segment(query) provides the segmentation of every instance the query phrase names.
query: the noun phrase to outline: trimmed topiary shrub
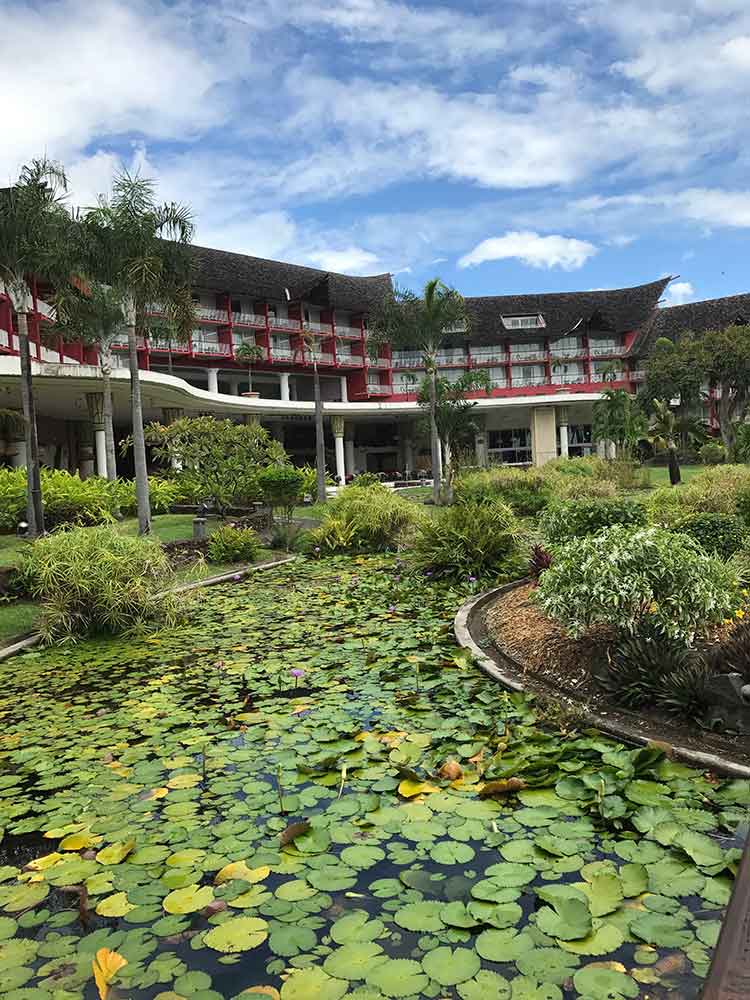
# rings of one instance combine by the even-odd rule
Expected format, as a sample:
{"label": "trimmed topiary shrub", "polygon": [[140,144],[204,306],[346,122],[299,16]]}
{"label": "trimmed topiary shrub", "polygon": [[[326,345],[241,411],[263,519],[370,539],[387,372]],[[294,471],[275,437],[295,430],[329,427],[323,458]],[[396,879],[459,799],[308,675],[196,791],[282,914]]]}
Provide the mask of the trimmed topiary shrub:
{"label": "trimmed topiary shrub", "polygon": [[745,547],[747,540],[747,528],[741,518],[735,515],[725,514],[700,513],[689,515],[676,523],[675,530],[688,535],[697,541],[708,554],[715,555],[726,560]]}
{"label": "trimmed topiary shrub", "polygon": [[310,546],[327,552],[342,551],[381,551],[396,550],[410,538],[419,523],[428,516],[420,505],[401,497],[391,489],[381,485],[362,487],[353,485],[340,490],[336,497],[327,504],[326,516],[322,524],[310,533]]}
{"label": "trimmed topiary shrub", "polygon": [[46,642],[66,640],[102,632],[115,634],[139,631],[151,626],[175,624],[182,599],[164,592],[173,579],[168,558],[157,541],[149,538],[124,535],[111,526],[61,530],[35,541],[23,554],[17,576],[25,592],[43,603],[39,627]]}
{"label": "trimmed topiary shrub", "polygon": [[562,543],[574,538],[584,537],[614,525],[637,526],[645,526],[647,518],[645,508],[638,502],[621,499],[604,499],[595,498],[560,501],[551,506],[541,520],[541,530],[550,543]]}
{"label": "trimmed topiary shrub", "polygon": [[705,465],[717,465],[726,461],[726,449],[720,441],[712,440],[702,446],[699,450],[698,454],[701,462]]}
{"label": "trimmed topiary shrub", "polygon": [[524,575],[526,570],[521,552],[522,534],[517,518],[509,505],[497,500],[474,503],[464,503],[443,509],[420,523],[411,547],[410,563],[418,571],[431,573],[438,577],[467,578],[493,577],[506,580]]}
{"label": "trimmed topiary shrub", "polygon": [[222,525],[213,532],[208,539],[207,552],[209,562],[216,563],[254,562],[257,558],[261,547],[260,540],[256,532],[250,528],[239,528],[232,525]]}
{"label": "trimmed topiary shrub", "polygon": [[308,482],[306,472],[289,464],[274,464],[262,469],[258,474],[257,480],[265,503],[271,507],[280,510],[288,522],[292,519],[294,507],[303,502]]}
{"label": "trimmed topiary shrub", "polygon": [[541,577],[534,598],[545,613],[565,626],[573,637],[580,636],[592,625],[609,625],[628,633],[662,634],[689,644],[699,634],[733,614],[740,600],[737,577],[731,566],[714,557],[708,556],[693,538],[662,529],[615,526],[583,538],[577,538],[555,547],[553,564]]}

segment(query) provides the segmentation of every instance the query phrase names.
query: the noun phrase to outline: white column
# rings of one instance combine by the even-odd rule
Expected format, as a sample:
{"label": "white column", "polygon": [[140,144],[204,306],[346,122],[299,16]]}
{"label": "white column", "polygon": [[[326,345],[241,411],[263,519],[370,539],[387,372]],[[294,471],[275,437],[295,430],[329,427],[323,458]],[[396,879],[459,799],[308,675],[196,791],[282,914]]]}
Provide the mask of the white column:
{"label": "white column", "polygon": [[601,439],[596,442],[596,452],[598,457],[604,459],[607,457],[607,441]]}
{"label": "white column", "polygon": [[9,446],[7,453],[10,459],[11,468],[21,468],[26,467],[26,444],[24,439],[19,439],[12,442]]}
{"label": "white column", "polygon": [[218,369],[214,368],[206,369],[208,384],[208,390],[209,392],[218,394],[219,390],[218,385]]}
{"label": "white column", "polygon": [[539,467],[557,456],[555,425],[555,406],[538,406],[531,409],[532,449],[532,462],[535,467]]}
{"label": "white column", "polygon": [[568,432],[569,416],[568,407],[559,407],[557,410],[557,416],[559,431],[559,437],[560,457],[565,458],[569,458],[569,436]]}
{"label": "white column", "polygon": [[616,445],[614,441],[608,441],[606,449],[606,457],[611,460],[616,459],[617,455],[617,449]]}
{"label": "white column", "polygon": [[413,478],[415,470],[414,467],[414,461],[413,440],[411,436],[406,436],[404,439],[404,455],[405,473],[407,478]]}
{"label": "white column", "polygon": [[282,401],[289,401],[290,397],[289,377],[289,373],[282,372],[280,375],[280,392]]}
{"label": "white column", "polygon": [[229,384],[229,394],[233,396],[239,396],[239,384],[236,380],[232,380]]}
{"label": "white column", "polygon": [[347,475],[354,475],[355,467],[355,461],[354,440],[353,436],[345,436],[344,442],[345,454],[345,470]]}
{"label": "white column", "polygon": [[345,455],[344,446],[344,419],[340,416],[334,416],[331,422],[335,445],[336,477],[339,484],[343,486],[346,481]]}
{"label": "white column", "polygon": [[107,478],[106,453],[106,440],[103,421],[103,393],[86,393],[86,401],[94,432],[95,469],[98,476]]}
{"label": "white column", "polygon": [[341,402],[348,402],[348,389],[347,380],[346,376],[340,376],[341,398]]}

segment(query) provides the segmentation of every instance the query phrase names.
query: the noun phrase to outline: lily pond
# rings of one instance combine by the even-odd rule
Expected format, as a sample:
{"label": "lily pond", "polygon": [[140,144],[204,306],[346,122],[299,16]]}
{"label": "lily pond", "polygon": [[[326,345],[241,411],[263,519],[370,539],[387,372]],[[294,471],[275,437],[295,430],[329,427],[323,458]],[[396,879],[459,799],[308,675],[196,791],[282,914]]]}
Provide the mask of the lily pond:
{"label": "lily pond", "polygon": [[505,693],[474,666],[452,637],[452,618],[467,592],[405,578],[392,557],[290,563],[239,583],[202,590],[189,607],[189,626],[145,639],[107,640],[27,653],[0,664],[0,996],[14,1000],[104,998],[221,1000],[235,996],[300,1000],[415,998],[510,1000],[695,997],[706,975],[747,827],[750,783],[712,778],[668,759],[659,748],[631,749],[537,709],[524,697]]}

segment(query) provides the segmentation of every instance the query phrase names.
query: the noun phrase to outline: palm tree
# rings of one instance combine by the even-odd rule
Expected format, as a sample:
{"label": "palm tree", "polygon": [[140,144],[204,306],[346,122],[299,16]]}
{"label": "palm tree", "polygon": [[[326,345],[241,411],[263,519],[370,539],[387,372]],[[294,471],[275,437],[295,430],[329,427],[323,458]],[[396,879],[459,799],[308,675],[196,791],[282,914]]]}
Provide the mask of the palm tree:
{"label": "palm tree", "polygon": [[252,367],[255,362],[261,360],[265,355],[264,349],[257,345],[244,342],[239,345],[235,352],[235,359],[243,363],[247,366],[248,378],[248,393],[252,393]]}
{"label": "palm tree", "polygon": [[188,208],[174,203],[157,204],[153,181],[124,171],[115,178],[111,199],[102,198],[97,207],[86,213],[84,220],[89,235],[92,269],[98,279],[112,286],[122,295],[127,328],[130,375],[133,443],[139,534],[149,534],[151,527],[151,518],[138,356],[138,338],[146,334],[148,304],[157,301],[161,302],[182,336],[188,336],[193,322],[193,310],[188,308],[190,263],[187,249],[193,234],[192,214]]}
{"label": "palm tree", "polygon": [[316,498],[319,503],[323,503],[327,501],[325,445],[322,398],[318,366],[318,343],[315,335],[312,331],[304,330],[302,336],[305,347],[310,353],[313,365],[314,411],[316,451]]}
{"label": "palm tree", "polygon": [[112,362],[112,346],[116,338],[125,331],[125,317],[122,296],[117,290],[97,282],[87,282],[83,289],[79,290],[69,285],[61,287],[56,293],[55,304],[58,331],[68,340],[76,340],[98,347],[99,363],[102,377],[103,417],[106,451],[106,471],[108,480],[113,481],[117,478],[116,455],[113,422],[113,409],[111,384]]}
{"label": "palm tree", "polygon": [[396,348],[411,348],[420,351],[428,380],[428,407],[430,428],[433,483],[433,502],[438,505],[441,501],[442,461],[440,439],[436,416],[437,408],[437,354],[449,335],[459,332],[469,334],[469,319],[464,299],[456,290],[448,287],[437,278],[427,281],[421,297],[406,289],[397,288],[386,299],[376,313],[371,324],[370,349],[373,353],[380,344],[389,343]]}
{"label": "palm tree", "polygon": [[41,276],[58,286],[69,279],[75,263],[70,252],[73,244],[69,237],[72,220],[62,201],[67,189],[67,179],[62,166],[43,158],[33,160],[21,170],[16,184],[0,192],[0,279],[16,313],[21,375],[21,392],[25,431],[27,475],[27,517],[30,538],[44,533],[44,525],[35,399],[33,387],[28,329],[28,315],[34,305],[30,283],[32,277]]}
{"label": "palm tree", "polygon": [[673,486],[679,484],[681,480],[681,476],[677,452],[677,447],[680,436],[680,427],[678,419],[666,401],[653,399],[653,411],[645,438],[657,452],[667,450],[668,454],[670,482]]}

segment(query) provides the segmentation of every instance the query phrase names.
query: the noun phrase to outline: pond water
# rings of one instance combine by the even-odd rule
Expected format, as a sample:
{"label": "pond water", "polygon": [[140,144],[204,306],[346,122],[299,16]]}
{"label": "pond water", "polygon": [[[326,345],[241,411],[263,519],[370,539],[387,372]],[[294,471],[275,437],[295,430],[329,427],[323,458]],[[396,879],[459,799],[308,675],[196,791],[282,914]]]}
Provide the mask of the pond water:
{"label": "pond water", "polygon": [[[301,563],[197,594],[185,627],[147,639],[101,641],[25,654],[0,664],[0,924],[0,996],[18,1000],[96,998],[92,959],[104,947],[125,959],[109,986],[109,997],[218,1000],[235,996],[314,1000],[438,997],[465,1000],[560,1000],[564,998],[697,997],[729,896],[750,802],[748,782],[711,780],[651,749],[633,750],[561,721],[539,719],[530,701],[504,692],[471,664],[452,639],[452,617],[466,592],[407,581],[394,559],[369,557]],[[461,769],[439,777],[448,760]]]}

